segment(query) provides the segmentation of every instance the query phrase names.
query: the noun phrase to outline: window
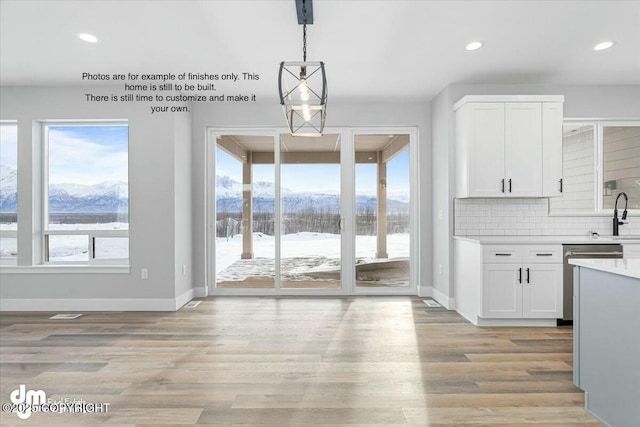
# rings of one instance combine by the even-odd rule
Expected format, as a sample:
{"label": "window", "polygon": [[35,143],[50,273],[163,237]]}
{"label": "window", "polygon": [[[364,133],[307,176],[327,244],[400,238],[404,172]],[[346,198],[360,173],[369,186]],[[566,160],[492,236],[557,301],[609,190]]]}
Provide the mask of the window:
{"label": "window", "polygon": [[17,171],[18,167],[17,158],[17,124],[9,122],[2,122],[0,125],[0,262],[4,263],[15,264],[17,257]]}
{"label": "window", "polygon": [[121,123],[50,123],[45,125],[45,158],[44,239],[44,263],[100,264],[121,262],[129,258],[128,159],[128,125]]}
{"label": "window", "polygon": [[549,199],[551,213],[600,213],[609,212],[613,209],[617,196],[624,191],[629,198],[629,209],[640,210],[640,122],[612,122],[599,121],[595,122],[566,122],[563,127],[563,197]]}

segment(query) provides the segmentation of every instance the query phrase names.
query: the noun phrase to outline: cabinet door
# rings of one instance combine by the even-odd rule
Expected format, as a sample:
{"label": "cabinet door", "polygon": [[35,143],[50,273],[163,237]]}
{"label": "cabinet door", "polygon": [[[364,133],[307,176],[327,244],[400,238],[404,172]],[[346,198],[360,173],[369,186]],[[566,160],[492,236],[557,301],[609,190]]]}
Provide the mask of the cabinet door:
{"label": "cabinet door", "polygon": [[562,147],[562,139],[563,103],[548,102],[542,104],[542,144],[543,166],[543,196],[548,197],[558,197],[562,195],[563,160]]}
{"label": "cabinet door", "polygon": [[483,271],[482,293],[483,303],[482,318],[518,318],[522,317],[522,286],[519,282],[521,264],[483,264]]}
{"label": "cabinet door", "polygon": [[563,304],[563,293],[562,289],[563,277],[563,264],[525,264],[523,268],[523,278],[522,291],[523,301],[522,312],[524,318],[562,318]]}
{"label": "cabinet door", "polygon": [[500,197],[504,196],[501,183],[504,178],[505,165],[504,154],[504,103],[475,103],[469,105],[468,127],[470,126],[468,137],[469,137],[469,197]]}
{"label": "cabinet door", "polygon": [[541,103],[505,103],[505,177],[507,181],[507,196],[518,197],[539,197],[542,193],[542,118]]}

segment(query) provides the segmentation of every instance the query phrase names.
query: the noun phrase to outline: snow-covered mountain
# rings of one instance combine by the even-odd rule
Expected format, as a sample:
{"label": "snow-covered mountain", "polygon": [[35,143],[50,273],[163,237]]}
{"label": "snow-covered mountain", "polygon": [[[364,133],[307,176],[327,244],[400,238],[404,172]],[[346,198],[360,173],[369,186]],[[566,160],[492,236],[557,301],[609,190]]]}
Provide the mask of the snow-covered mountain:
{"label": "snow-covered mountain", "polygon": [[17,170],[7,165],[0,165],[0,212],[13,212],[16,210],[17,202]]}
{"label": "snow-covered mountain", "polygon": [[[307,211],[326,212],[336,213],[340,211],[340,196],[332,193],[314,192],[294,192],[283,187],[282,192],[283,213],[294,213]],[[242,208],[242,184],[226,176],[216,176],[216,194],[217,208],[219,212],[240,212]],[[254,182],[253,187],[253,208],[256,213],[273,213],[275,193],[274,184],[266,182]],[[356,195],[356,211],[359,213],[376,212],[376,197],[372,195]],[[395,194],[389,194],[387,202],[388,213],[408,213],[408,200],[398,200]]]}
{"label": "snow-covered mountain", "polygon": [[[51,185],[49,189],[49,212],[54,213],[123,213],[128,211],[128,183],[120,181],[108,181],[93,185],[73,184],[69,183]],[[337,213],[340,209],[340,195],[322,192],[294,192],[289,189],[282,188],[283,213],[293,213],[309,211]],[[216,176],[216,198],[219,211],[238,212],[242,211],[242,184],[226,176]],[[17,204],[17,170],[3,164],[0,168],[0,212],[15,212]],[[273,213],[275,189],[273,183],[256,181],[253,185],[253,195],[254,213]],[[389,213],[408,213],[408,201],[401,194],[389,193],[387,204]],[[356,200],[356,209],[357,213],[376,212],[376,199],[374,195],[357,195]]]}
{"label": "snow-covered mountain", "polygon": [[[121,181],[108,181],[92,185],[74,184],[54,184],[49,186],[49,213],[124,213],[128,211],[128,183]],[[0,165],[0,212],[15,212],[17,207],[17,170],[6,165]]]}

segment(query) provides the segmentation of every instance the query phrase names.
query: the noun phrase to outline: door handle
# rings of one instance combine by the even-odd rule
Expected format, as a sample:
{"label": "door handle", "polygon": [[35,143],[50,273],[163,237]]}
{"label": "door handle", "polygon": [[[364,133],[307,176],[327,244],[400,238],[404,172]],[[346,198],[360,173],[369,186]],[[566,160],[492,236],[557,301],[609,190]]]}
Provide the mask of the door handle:
{"label": "door handle", "polygon": [[512,191],[512,179],[509,179],[508,181],[509,185],[509,189],[508,190],[510,194]]}
{"label": "door handle", "polygon": [[526,270],[527,276],[526,280],[528,284],[529,282],[530,284],[530,268],[527,268]]}
{"label": "door handle", "polygon": [[505,181],[504,177],[501,181],[501,192],[504,193],[505,193]]}
{"label": "door handle", "polygon": [[518,282],[521,283],[522,283],[522,268],[519,268],[519,275]]}
{"label": "door handle", "polygon": [[561,193],[563,193],[563,178],[560,178],[559,183],[560,186],[559,191]]}

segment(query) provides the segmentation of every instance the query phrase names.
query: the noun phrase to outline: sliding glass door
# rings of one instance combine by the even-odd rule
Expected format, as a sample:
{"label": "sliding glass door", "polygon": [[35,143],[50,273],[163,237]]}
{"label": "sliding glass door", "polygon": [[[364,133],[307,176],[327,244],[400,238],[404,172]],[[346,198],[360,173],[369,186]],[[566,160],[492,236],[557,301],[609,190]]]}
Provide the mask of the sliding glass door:
{"label": "sliding glass door", "polygon": [[274,136],[234,134],[217,134],[215,145],[215,180],[214,184],[215,202],[215,287],[220,288],[247,288],[274,289],[276,276],[275,253],[276,242],[275,227],[275,185]]}
{"label": "sliding glass door", "polygon": [[282,289],[338,289],[342,288],[341,271],[341,227],[341,163],[340,134],[325,134],[320,137],[293,137],[284,133],[280,138],[281,236],[280,266],[281,276]]}
{"label": "sliding glass door", "polygon": [[293,137],[287,133],[275,130],[270,132],[211,131],[209,151],[209,209],[210,285],[214,294],[386,294],[415,292],[416,277],[412,261],[417,241],[411,237],[417,226],[412,206],[413,192],[411,170],[415,168],[411,163],[415,132],[370,132],[347,130],[330,131],[319,137]]}
{"label": "sliding glass door", "polygon": [[410,146],[410,134],[357,134],[354,138],[355,160],[355,257],[355,284],[357,288],[392,288],[396,289],[409,288],[411,275],[410,266],[411,247],[410,236],[411,227]]}

